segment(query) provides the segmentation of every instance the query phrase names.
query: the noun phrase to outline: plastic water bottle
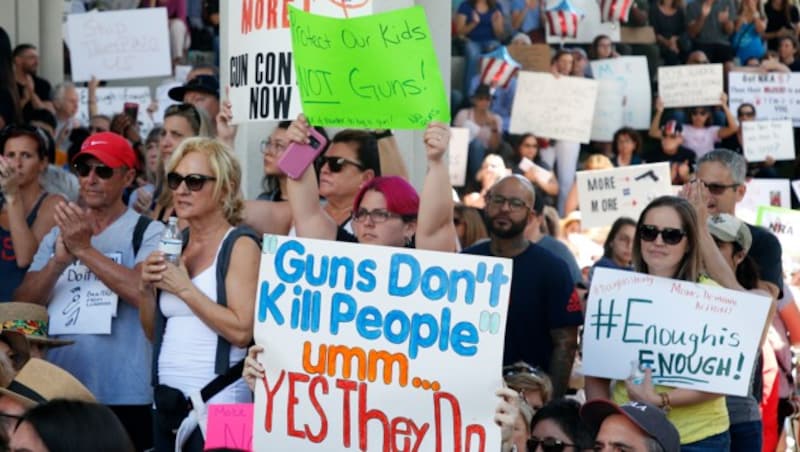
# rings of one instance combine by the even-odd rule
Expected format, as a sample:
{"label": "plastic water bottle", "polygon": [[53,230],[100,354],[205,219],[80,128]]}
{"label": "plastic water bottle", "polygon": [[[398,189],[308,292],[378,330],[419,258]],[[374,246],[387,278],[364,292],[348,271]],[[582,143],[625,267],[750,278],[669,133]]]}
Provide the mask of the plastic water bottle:
{"label": "plastic water bottle", "polygon": [[172,215],[169,219],[168,224],[161,237],[158,250],[164,253],[165,260],[179,266],[182,247],[182,236],[178,227],[178,218]]}
{"label": "plastic water bottle", "polygon": [[631,371],[630,376],[632,383],[637,385],[642,384],[645,375],[641,368],[639,362],[634,360],[635,361],[631,361]]}

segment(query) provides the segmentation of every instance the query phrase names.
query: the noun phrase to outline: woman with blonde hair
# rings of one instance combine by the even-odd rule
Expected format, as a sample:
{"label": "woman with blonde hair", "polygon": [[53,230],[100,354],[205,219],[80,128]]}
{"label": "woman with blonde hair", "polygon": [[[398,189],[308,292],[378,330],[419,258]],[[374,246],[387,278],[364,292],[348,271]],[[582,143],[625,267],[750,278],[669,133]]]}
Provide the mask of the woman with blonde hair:
{"label": "woman with blonde hair", "polygon": [[458,236],[461,249],[467,248],[480,240],[487,238],[488,234],[482,217],[480,213],[476,208],[467,206],[462,204],[454,204],[454,216],[453,221],[456,228],[456,232]]}
{"label": "woman with blonde hair", "polygon": [[[182,420],[186,409],[186,397],[199,391],[218,375],[228,375],[233,364],[245,358],[246,347],[251,340],[258,272],[259,247],[256,238],[245,228],[237,227],[242,220],[241,167],[227,146],[210,138],[191,138],[183,141],[173,154],[167,166],[167,184],[172,193],[175,214],[189,226],[184,234],[184,246],[177,264],[168,262],[163,252],[157,251],[148,256],[142,268],[142,281],[154,290],[150,303],[140,306],[140,316],[144,331],[154,341],[153,372],[156,386],[154,439],[156,451],[174,450],[175,438],[173,431]],[[250,401],[250,393],[245,383],[239,380],[209,398],[208,403],[237,403]],[[198,428],[188,438],[184,451],[201,451],[204,443]]]}

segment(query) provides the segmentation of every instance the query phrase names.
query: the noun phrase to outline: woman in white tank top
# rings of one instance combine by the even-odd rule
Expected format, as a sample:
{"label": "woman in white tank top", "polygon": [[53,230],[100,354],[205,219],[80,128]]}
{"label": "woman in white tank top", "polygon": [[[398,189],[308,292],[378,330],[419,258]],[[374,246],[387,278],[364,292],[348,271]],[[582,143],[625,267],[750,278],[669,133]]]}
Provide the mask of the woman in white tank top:
{"label": "woman in white tank top", "polygon": [[[217,376],[216,370],[218,341],[223,339],[230,344],[229,359],[230,367],[244,358],[246,347],[252,339],[254,307],[258,273],[259,248],[255,241],[242,238],[234,242],[225,281],[217,281],[218,256],[223,241],[240,222],[243,203],[241,195],[241,169],[232,152],[219,142],[208,138],[192,138],[184,141],[174,153],[168,165],[168,186],[172,191],[176,215],[188,225],[189,240],[182,252],[179,267],[166,261],[163,251],[157,251],[150,255],[143,266],[143,282],[160,291],[159,299],[140,307],[140,316],[144,330],[156,345],[154,362],[158,383],[180,391],[185,397],[198,392]],[[227,403],[248,402],[252,399],[246,385],[240,380],[214,395],[207,403]],[[157,421],[154,430],[155,451],[174,450],[175,437],[170,428]],[[202,450],[203,442],[198,428],[184,446],[183,451]],[[219,284],[225,284],[227,306],[218,305],[217,289]],[[156,406],[157,419],[163,407]]]}

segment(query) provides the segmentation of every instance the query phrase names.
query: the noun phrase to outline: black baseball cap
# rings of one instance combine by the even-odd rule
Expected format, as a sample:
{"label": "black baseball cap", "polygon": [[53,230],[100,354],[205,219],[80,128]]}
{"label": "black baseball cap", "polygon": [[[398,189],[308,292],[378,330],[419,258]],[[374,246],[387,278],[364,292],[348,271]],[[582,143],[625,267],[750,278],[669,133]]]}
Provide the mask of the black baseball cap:
{"label": "black baseball cap", "polygon": [[636,425],[647,435],[656,440],[661,446],[665,452],[680,452],[680,437],[676,428],[667,418],[665,413],[660,409],[650,404],[632,401],[621,405],[602,399],[588,401],[582,407],[580,413],[581,418],[594,430],[598,431],[604,420],[609,416],[619,414],[624,416]]}
{"label": "black baseball cap", "polygon": [[183,85],[179,87],[175,87],[169,90],[168,94],[171,99],[179,102],[183,102],[184,96],[187,92],[196,91],[207,93],[219,98],[219,82],[218,78],[212,75],[199,75],[188,81]]}

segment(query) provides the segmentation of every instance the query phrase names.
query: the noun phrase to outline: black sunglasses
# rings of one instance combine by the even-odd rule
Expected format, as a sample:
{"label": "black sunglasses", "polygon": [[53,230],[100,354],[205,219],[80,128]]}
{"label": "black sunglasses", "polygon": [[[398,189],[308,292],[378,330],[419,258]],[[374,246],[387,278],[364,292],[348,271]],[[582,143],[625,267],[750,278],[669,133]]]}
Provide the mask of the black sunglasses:
{"label": "black sunglasses", "polygon": [[707,183],[703,181],[700,181],[708,190],[710,194],[717,195],[722,195],[727,189],[736,188],[741,185],[737,183],[729,184]]}
{"label": "black sunglasses", "polygon": [[552,438],[541,439],[534,437],[528,439],[526,444],[528,452],[535,452],[540,445],[541,445],[543,452],[562,452],[568,447],[577,447],[576,445],[568,443]]}
{"label": "black sunglasses", "polygon": [[664,243],[670,245],[676,245],[686,236],[686,232],[675,228],[668,228],[660,229],[652,225],[640,225],[639,230],[640,238],[647,242],[654,242],[660,234]]}
{"label": "black sunglasses", "polygon": [[319,158],[319,163],[320,167],[325,166],[326,162],[331,172],[336,173],[342,171],[343,167],[348,164],[355,166],[362,171],[366,169],[363,164],[343,157],[324,156]]}
{"label": "black sunglasses", "polygon": [[97,164],[91,165],[85,162],[76,162],[73,167],[78,176],[84,178],[89,176],[92,171],[94,171],[95,175],[101,179],[106,180],[110,179],[114,173],[114,169],[106,165],[101,164]]}
{"label": "black sunglasses", "polygon": [[181,183],[185,182],[187,187],[191,191],[200,191],[207,181],[216,181],[215,177],[199,174],[189,174],[185,176],[179,174],[175,172],[170,172],[167,176],[167,185],[172,190],[177,190]]}

